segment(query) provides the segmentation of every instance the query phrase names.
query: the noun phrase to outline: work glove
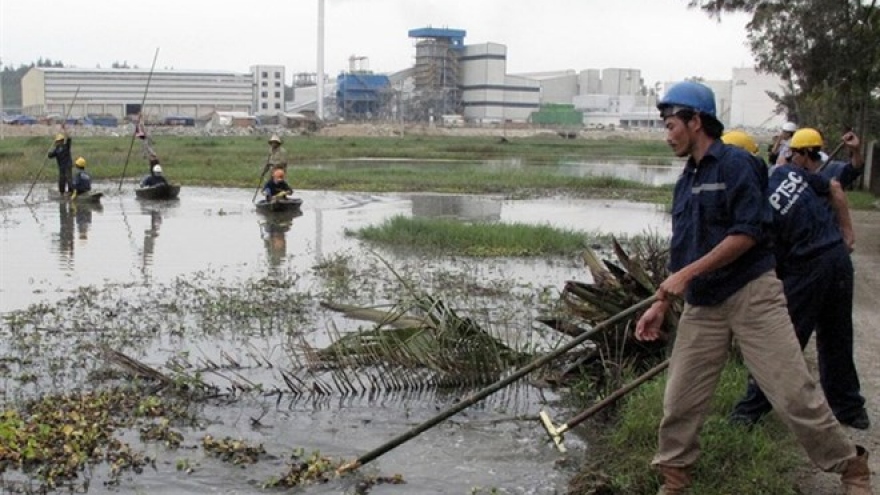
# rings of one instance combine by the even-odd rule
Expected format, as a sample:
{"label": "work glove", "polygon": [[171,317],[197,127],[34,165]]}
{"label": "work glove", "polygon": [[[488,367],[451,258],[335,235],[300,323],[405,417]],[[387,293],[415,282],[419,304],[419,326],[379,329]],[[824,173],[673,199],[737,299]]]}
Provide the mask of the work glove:
{"label": "work glove", "polygon": [[280,191],[273,196],[276,198],[283,198],[287,196],[288,194],[288,192],[284,191]]}
{"label": "work glove", "polygon": [[72,201],[76,199],[78,192],[79,191],[73,191],[73,192],[70,197],[71,202]]}

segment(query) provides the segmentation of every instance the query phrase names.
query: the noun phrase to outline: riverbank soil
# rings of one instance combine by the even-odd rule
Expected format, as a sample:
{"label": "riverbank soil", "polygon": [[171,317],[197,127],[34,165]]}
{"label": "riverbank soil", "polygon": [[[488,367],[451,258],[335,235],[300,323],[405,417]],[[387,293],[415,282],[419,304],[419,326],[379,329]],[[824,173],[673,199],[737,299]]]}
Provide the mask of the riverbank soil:
{"label": "riverbank soil", "polygon": [[[854,353],[861,384],[861,389],[872,424],[869,430],[847,429],[853,439],[872,453],[868,463],[874,476],[873,485],[875,493],[880,493],[880,357],[878,353],[880,349],[880,211],[851,211],[856,234],[856,243],[853,259],[855,274],[855,289],[853,314],[855,337]],[[812,495],[841,494],[839,476],[822,472],[817,469],[809,469],[800,478],[799,487],[802,493]],[[808,348],[809,364],[815,368],[814,339]]]}

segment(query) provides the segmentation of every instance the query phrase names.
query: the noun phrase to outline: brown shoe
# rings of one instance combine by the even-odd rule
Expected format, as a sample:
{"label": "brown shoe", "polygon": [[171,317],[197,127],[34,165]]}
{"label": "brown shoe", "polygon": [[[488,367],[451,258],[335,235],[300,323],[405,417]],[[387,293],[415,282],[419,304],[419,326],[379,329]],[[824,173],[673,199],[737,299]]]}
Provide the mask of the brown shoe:
{"label": "brown shoe", "polygon": [[869,453],[862,447],[857,445],[857,457],[848,461],[844,471],[841,476],[841,480],[845,489],[846,495],[872,495],[873,493],[871,486],[871,473],[868,464]]}
{"label": "brown shoe", "polygon": [[663,478],[663,484],[656,495],[683,495],[688,486],[692,483],[688,470],[686,468],[658,465],[657,467]]}

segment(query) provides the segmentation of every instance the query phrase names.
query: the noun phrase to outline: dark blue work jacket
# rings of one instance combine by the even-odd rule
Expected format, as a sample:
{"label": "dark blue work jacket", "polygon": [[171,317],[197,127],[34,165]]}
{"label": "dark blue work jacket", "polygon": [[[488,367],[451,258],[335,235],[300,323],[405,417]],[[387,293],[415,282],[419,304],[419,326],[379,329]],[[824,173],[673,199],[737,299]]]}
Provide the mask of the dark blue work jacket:
{"label": "dark blue work jacket", "polygon": [[72,141],[70,137],[67,137],[64,141],[56,145],[48,154],[48,158],[55,158],[59,168],[65,168],[70,169],[73,165],[71,153],[71,147]]}
{"label": "dark blue work jacket", "polygon": [[760,160],[740,148],[726,145],[716,140],[698,165],[691,157],[675,186],[672,215],[672,234],[669,269],[673,273],[707,254],[729,235],[742,234],[756,239],[756,244],[728,265],[693,279],[685,292],[685,300],[692,305],[708,306],[720,304],[746,284],[774,267],[775,262],[769,243],[768,231],[772,221],[772,213],[766,198],[767,175],[766,168]]}
{"label": "dark blue work jacket", "polygon": [[819,174],[827,179],[837,179],[845,189],[849,189],[855,181],[862,173],[862,168],[856,169],[851,162],[835,161],[831,161],[824,164],[818,171]]}
{"label": "dark blue work jacket", "polygon": [[73,181],[73,186],[75,191],[79,194],[87,192],[91,190],[91,179],[89,175],[82,169],[78,169],[74,176]]}
{"label": "dark blue work jacket", "polygon": [[292,189],[286,181],[275,182],[273,179],[269,179],[264,186],[263,192],[266,197],[270,198],[281,192],[292,192]]}
{"label": "dark blue work jacket", "polygon": [[829,203],[830,182],[827,178],[793,165],[785,165],[778,168],[769,178],[768,195],[769,203],[773,210],[774,226],[773,233],[776,258],[782,272],[786,266],[798,266],[813,260],[823,253],[843,242],[835,214]]}

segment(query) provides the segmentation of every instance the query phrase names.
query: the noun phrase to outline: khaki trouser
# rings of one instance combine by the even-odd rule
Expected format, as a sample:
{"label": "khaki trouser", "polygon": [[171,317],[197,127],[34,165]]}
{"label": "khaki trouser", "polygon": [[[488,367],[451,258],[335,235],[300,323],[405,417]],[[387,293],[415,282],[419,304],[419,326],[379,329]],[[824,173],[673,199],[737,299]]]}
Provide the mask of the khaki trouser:
{"label": "khaki trouser", "polygon": [[659,447],[652,464],[687,468],[695,463],[699,455],[698,434],[705,420],[716,385],[726,361],[732,338],[736,339],[748,368],[781,418],[795,435],[813,462],[825,471],[842,472],[847,460],[856,457],[856,448],[832,414],[822,391],[809,373],[788,313],[781,283],[773,272],[768,272],[751,282],[718,306],[694,306],[686,304],[680,320],[672,353],[664,399],[664,416],[659,427]]}

